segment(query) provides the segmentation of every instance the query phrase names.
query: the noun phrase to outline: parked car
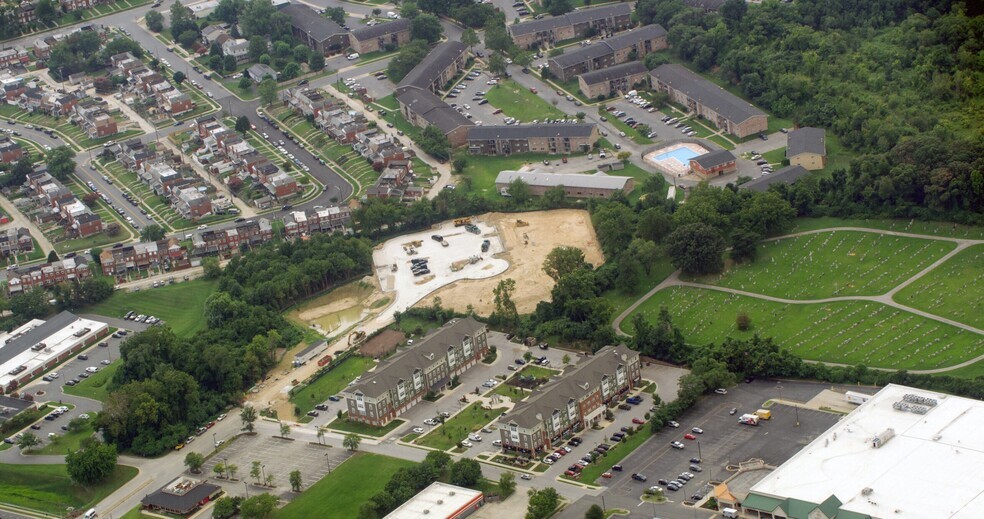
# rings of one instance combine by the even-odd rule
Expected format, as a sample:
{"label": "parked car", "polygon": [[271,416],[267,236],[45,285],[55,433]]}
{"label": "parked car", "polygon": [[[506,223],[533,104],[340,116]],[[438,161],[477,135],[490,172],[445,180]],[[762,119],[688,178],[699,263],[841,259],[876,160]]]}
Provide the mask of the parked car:
{"label": "parked car", "polygon": [[637,473],[633,473],[631,477],[634,480],[643,482],[647,481],[647,477],[641,474]]}
{"label": "parked car", "polygon": [[671,441],[670,443],[671,447],[675,448],[676,449],[683,449],[685,448],[684,444],[678,441]]}

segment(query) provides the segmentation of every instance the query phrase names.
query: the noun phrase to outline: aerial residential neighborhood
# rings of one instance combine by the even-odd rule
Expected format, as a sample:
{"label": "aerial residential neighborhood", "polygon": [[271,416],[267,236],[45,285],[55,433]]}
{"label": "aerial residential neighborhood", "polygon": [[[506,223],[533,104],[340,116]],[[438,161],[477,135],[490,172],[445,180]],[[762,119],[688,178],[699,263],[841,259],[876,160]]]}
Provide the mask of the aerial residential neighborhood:
{"label": "aerial residential neighborhood", "polygon": [[938,0],[854,3],[795,0],[647,0],[595,3],[560,0],[60,0],[22,0],[0,6],[0,518],[525,519],[874,519],[979,518],[984,346],[984,88],[984,15],[976,5]]}

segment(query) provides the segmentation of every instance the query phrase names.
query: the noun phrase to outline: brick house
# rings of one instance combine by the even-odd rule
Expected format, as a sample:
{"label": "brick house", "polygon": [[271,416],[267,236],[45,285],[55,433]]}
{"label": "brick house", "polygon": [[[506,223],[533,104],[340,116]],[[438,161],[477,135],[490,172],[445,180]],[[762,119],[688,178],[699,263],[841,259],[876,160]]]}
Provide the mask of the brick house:
{"label": "brick house", "polygon": [[27,51],[22,46],[17,45],[6,49],[0,50],[0,67],[5,68],[15,65],[23,65],[29,63],[30,57]]}
{"label": "brick house", "polygon": [[193,243],[193,254],[197,256],[216,254],[224,255],[230,253],[236,253],[244,246],[251,246],[264,243],[272,239],[274,233],[268,219],[261,218],[256,221],[248,221],[240,223],[231,228],[220,230],[208,230],[195,233],[192,239]]}
{"label": "brick house", "polygon": [[173,117],[192,110],[196,107],[190,96],[176,89],[164,94],[161,99],[161,107]]}
{"label": "brick house", "polygon": [[211,201],[208,196],[200,192],[197,188],[190,187],[183,189],[179,188],[172,192],[172,200],[171,205],[182,217],[192,220],[196,220],[212,213],[212,208]]}
{"label": "brick house", "polygon": [[10,227],[0,230],[0,257],[6,258],[22,254],[26,254],[34,251],[34,241],[29,229],[21,227]]}
{"label": "brick house", "polygon": [[798,165],[810,171],[823,169],[827,162],[827,156],[825,140],[825,131],[819,128],[807,127],[802,127],[788,132],[786,156],[791,165]]}
{"label": "brick house", "polygon": [[317,90],[309,88],[292,88],[282,91],[281,95],[286,104],[306,117],[311,117],[318,118],[323,111],[330,110],[334,105],[333,100],[329,97],[327,97]]}
{"label": "brick house", "polygon": [[579,89],[586,98],[593,99],[601,97],[609,97],[628,92],[636,88],[636,85],[641,84],[648,87],[648,70],[643,63],[636,61],[629,62],[598,70],[585,73],[578,76]]}
{"label": "brick house", "polygon": [[100,259],[103,275],[120,277],[130,271],[152,269],[175,270],[190,266],[187,249],[181,246],[175,237],[154,242],[140,243],[120,248],[106,249],[101,252]]}
{"label": "brick house", "polygon": [[396,98],[400,105],[402,115],[413,125],[422,128],[433,125],[442,131],[448,139],[452,147],[458,147],[466,143],[469,128],[475,126],[473,122],[453,109],[430,91],[416,88],[408,88],[397,94]]}
{"label": "brick house", "polygon": [[99,138],[109,136],[118,132],[118,128],[117,123],[107,110],[99,106],[83,107],[77,104],[74,108],[74,119],[87,134],[91,138]]}
{"label": "brick house", "polygon": [[351,227],[351,209],[344,206],[331,206],[329,207],[315,210],[295,211],[289,213],[284,217],[285,235],[290,238],[296,238],[317,233],[347,232]]}
{"label": "brick house", "polygon": [[526,124],[522,125],[498,125],[474,126],[468,129],[468,148],[470,153],[485,155],[506,155],[527,153],[567,154],[590,151],[599,138],[599,133],[595,124]]}
{"label": "brick house", "polygon": [[293,36],[299,41],[313,50],[327,56],[343,51],[350,46],[350,33],[331,20],[322,16],[306,5],[290,3],[285,3],[277,6],[281,13],[286,14],[290,21]]}
{"label": "brick house", "polygon": [[729,150],[716,150],[690,159],[690,168],[692,173],[704,178],[708,178],[723,175],[737,171],[736,158]]}
{"label": "brick house", "polygon": [[701,116],[719,129],[741,138],[766,131],[768,126],[768,116],[753,105],[705,79],[679,64],[664,64],[650,71],[651,86],[654,90],[668,94],[670,100],[686,107],[689,111]]}
{"label": "brick house", "polygon": [[277,173],[266,177],[262,184],[269,193],[276,198],[280,199],[292,196],[300,191],[295,179],[291,176],[279,170]]}
{"label": "brick house", "polygon": [[25,292],[37,287],[49,287],[63,282],[82,281],[93,276],[86,260],[80,256],[49,263],[27,267],[15,268],[7,273],[7,289],[9,294],[15,294]]}
{"label": "brick house", "polygon": [[24,156],[24,152],[19,143],[7,137],[0,138],[0,162],[7,164],[18,161],[22,157]]}

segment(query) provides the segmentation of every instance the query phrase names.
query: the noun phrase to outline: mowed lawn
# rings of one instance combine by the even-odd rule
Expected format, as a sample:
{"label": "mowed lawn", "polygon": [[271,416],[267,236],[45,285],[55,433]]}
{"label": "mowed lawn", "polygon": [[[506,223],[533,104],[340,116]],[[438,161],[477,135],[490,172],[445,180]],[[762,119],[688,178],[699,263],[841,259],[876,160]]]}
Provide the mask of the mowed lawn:
{"label": "mowed lawn", "polygon": [[758,247],[756,261],[731,267],[721,275],[702,277],[696,281],[782,298],[803,300],[842,296],[883,294],[920,271],[955,248],[955,243],[945,241],[902,237],[875,233],[848,231],[835,231],[810,234],[761,243]]}
{"label": "mowed lawn", "polygon": [[152,315],[164,320],[177,336],[188,337],[204,327],[205,321],[203,306],[206,298],[214,292],[218,285],[217,281],[194,280],[156,288],[147,288],[137,292],[117,291],[108,299],[84,311],[112,317],[122,318],[128,311],[134,311],[141,314]]}
{"label": "mowed lawn", "polygon": [[895,295],[894,300],[903,304],[982,329],[984,329],[984,245],[978,245],[962,251]]}
{"label": "mowed lawn", "polygon": [[[503,115],[513,117],[525,122],[537,120],[569,118],[567,114],[537,96],[524,87],[511,80],[503,80],[489,90],[485,97],[491,105],[503,110]],[[501,124],[501,121],[486,121],[486,124]]]}
{"label": "mowed lawn", "polygon": [[357,453],[300,495],[295,500],[275,514],[276,519],[304,519],[316,517],[326,517],[353,518],[358,516],[360,507],[383,488],[390,479],[398,470],[416,465],[415,462],[391,457],[365,453]]}
{"label": "mowed lawn", "polygon": [[358,356],[351,356],[327,373],[295,393],[289,400],[301,409],[301,416],[312,410],[314,406],[327,400],[328,397],[336,394],[346,387],[348,383],[364,373],[375,364],[372,358]]}
{"label": "mowed lawn", "polygon": [[[102,366],[98,372],[83,380],[78,384],[74,386],[63,386],[63,390],[67,394],[88,398],[104,402],[108,395],[108,386],[114,375],[121,365],[120,360],[115,360],[109,366]],[[93,352],[103,351],[106,348],[96,348]],[[97,356],[97,353],[93,353],[92,356]]]}
{"label": "mowed lawn", "polygon": [[65,465],[49,465],[1,464],[0,469],[0,502],[48,513],[60,517],[64,515],[69,507],[85,510],[103,499],[138,474],[136,468],[120,465],[104,483],[92,486],[84,486],[73,484],[68,475]]}
{"label": "mowed lawn", "polygon": [[[848,301],[818,304],[783,304],[706,289],[683,287],[671,287],[657,293],[638,308],[622,323],[623,330],[630,334],[634,332],[631,322],[635,313],[641,313],[652,321],[656,319],[662,306],[667,306],[675,325],[679,327],[690,345],[721,342],[727,337],[746,339],[756,334],[762,337],[772,337],[778,345],[805,359],[893,369],[928,369],[952,366],[980,354],[984,347],[984,336],[874,302],[864,301]],[[751,329],[743,332],[738,330],[735,323],[739,312],[746,312],[752,320]]]}
{"label": "mowed lawn", "polygon": [[445,423],[433,429],[425,436],[419,439],[414,443],[441,450],[446,450],[456,446],[459,441],[466,440],[469,433],[477,431],[501,415],[507,408],[499,407],[488,410],[482,409],[480,402],[476,402],[445,421]]}

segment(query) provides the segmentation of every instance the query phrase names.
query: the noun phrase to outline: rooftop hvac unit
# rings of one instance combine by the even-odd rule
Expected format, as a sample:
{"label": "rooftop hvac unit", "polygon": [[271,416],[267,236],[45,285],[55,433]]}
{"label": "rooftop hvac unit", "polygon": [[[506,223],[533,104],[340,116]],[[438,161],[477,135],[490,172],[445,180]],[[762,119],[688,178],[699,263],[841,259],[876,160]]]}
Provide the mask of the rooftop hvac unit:
{"label": "rooftop hvac unit", "polygon": [[925,397],[919,395],[913,394],[905,394],[903,397],[903,401],[908,403],[915,404],[928,407],[935,407],[938,403],[936,399]]}
{"label": "rooftop hvac unit", "polygon": [[872,448],[880,448],[886,444],[889,440],[895,436],[894,429],[889,428],[875,436],[872,440]]}
{"label": "rooftop hvac unit", "polygon": [[869,487],[863,488],[861,492],[863,496],[867,496],[872,494],[873,493],[873,489]]}

